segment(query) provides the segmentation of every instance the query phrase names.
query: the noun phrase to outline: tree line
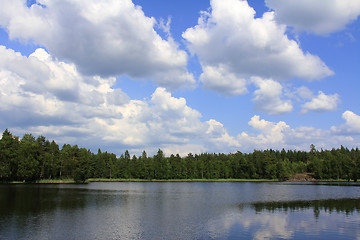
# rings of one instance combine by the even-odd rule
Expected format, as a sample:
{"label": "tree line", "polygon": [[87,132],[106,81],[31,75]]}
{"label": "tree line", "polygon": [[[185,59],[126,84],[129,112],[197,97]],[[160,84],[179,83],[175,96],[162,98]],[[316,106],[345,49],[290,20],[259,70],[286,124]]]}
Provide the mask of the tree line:
{"label": "tree line", "polygon": [[0,181],[34,181],[44,179],[73,179],[78,182],[82,182],[89,178],[99,178],[144,179],[148,180],[157,179],[272,179],[285,180],[298,173],[312,173],[316,179],[344,179],[357,181],[360,175],[360,152],[358,148],[351,150],[342,146],[337,149],[317,151],[312,144],[309,151],[285,150],[255,150],[251,153],[245,153],[239,152],[226,154],[222,153],[213,153],[189,154],[185,157],[172,154],[166,157],[160,148],[154,156],[149,157],[145,151],[139,156],[130,156],[128,151],[118,157],[114,153],[103,152],[99,149],[96,154],[85,148],[80,148],[76,145],[64,144],[61,149],[55,141],[49,141],[43,136],[35,137],[31,134],[25,134],[21,139],[6,129],[0,140]]}

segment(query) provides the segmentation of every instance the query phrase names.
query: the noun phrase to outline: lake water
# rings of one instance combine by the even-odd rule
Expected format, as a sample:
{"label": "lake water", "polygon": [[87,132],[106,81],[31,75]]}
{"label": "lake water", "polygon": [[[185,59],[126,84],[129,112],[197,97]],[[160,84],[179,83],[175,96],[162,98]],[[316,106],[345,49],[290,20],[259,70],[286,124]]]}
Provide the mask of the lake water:
{"label": "lake water", "polygon": [[360,239],[360,187],[355,185],[340,186],[336,184],[329,185],[317,184],[231,182],[121,182],[117,183],[93,183],[80,185],[72,184],[24,185],[0,185],[0,239],[147,239],[151,240],[160,239],[168,240],[173,239]]}

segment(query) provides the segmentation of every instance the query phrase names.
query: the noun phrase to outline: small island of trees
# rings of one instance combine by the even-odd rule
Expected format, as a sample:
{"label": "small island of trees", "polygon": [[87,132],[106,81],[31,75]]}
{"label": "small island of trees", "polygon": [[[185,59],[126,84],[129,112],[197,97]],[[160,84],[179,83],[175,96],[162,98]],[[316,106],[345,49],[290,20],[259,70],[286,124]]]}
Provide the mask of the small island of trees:
{"label": "small island of trees", "polygon": [[44,179],[73,179],[77,182],[83,182],[89,178],[114,179],[162,180],[183,179],[267,179],[284,181],[297,174],[310,173],[317,180],[336,180],[343,179],[356,181],[360,175],[360,152],[358,148],[351,150],[342,146],[337,149],[317,151],[312,144],[309,151],[283,150],[255,150],[251,153],[245,153],[239,152],[226,154],[222,153],[213,153],[189,154],[185,157],[172,154],[166,157],[160,148],[155,156],[149,157],[144,150],[141,156],[130,156],[128,151],[118,157],[114,153],[103,152],[99,149],[96,155],[86,148],[80,148],[76,145],[64,144],[61,149],[55,141],[49,141],[43,136],[35,137],[31,134],[25,134],[21,139],[6,129],[3,133],[0,142],[0,181],[5,182],[17,181],[32,182]]}

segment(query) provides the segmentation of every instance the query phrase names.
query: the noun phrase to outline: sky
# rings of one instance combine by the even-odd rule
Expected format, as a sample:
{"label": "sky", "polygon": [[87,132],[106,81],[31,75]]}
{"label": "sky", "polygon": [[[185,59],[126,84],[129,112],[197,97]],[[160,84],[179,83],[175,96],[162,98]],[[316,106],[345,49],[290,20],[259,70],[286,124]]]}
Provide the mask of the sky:
{"label": "sky", "polygon": [[160,148],[166,155],[178,153],[183,156],[189,153],[216,152],[227,153],[271,149],[309,150],[311,143],[318,149],[329,149],[344,146],[352,149],[360,146],[360,82],[360,0],[247,0],[171,0],[0,0],[0,131],[8,130],[21,138],[26,132],[54,140],[61,146],[65,143],[87,148],[94,152],[99,149],[119,155],[128,149],[131,154],[139,155],[143,150],[152,155]]}

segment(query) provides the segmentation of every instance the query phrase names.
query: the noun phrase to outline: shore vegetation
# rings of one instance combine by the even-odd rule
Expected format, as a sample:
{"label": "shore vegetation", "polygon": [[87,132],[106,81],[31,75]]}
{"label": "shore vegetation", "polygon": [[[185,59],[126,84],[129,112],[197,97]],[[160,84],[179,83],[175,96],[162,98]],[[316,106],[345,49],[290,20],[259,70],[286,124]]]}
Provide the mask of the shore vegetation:
{"label": "shore vegetation", "polygon": [[91,181],[284,181],[288,180],[297,181],[312,181],[316,180],[339,181],[357,181],[360,175],[360,152],[358,148],[349,149],[342,146],[328,150],[317,150],[314,145],[310,145],[309,151],[287,150],[275,150],[271,149],[263,150],[255,150],[251,153],[243,153],[239,151],[232,153],[208,153],[194,154],[190,153],[183,158],[178,154],[165,155],[161,149],[153,156],[148,156],[145,150],[140,156],[130,156],[129,151],[125,151],[121,156],[117,156],[113,153],[103,152],[100,148],[96,154],[85,148],[81,148],[76,145],[65,144],[60,148],[56,142],[47,140],[44,136],[35,137],[28,133],[21,138],[14,135],[7,129],[3,133],[0,142],[0,181],[22,183],[34,182],[41,183],[83,183]]}

